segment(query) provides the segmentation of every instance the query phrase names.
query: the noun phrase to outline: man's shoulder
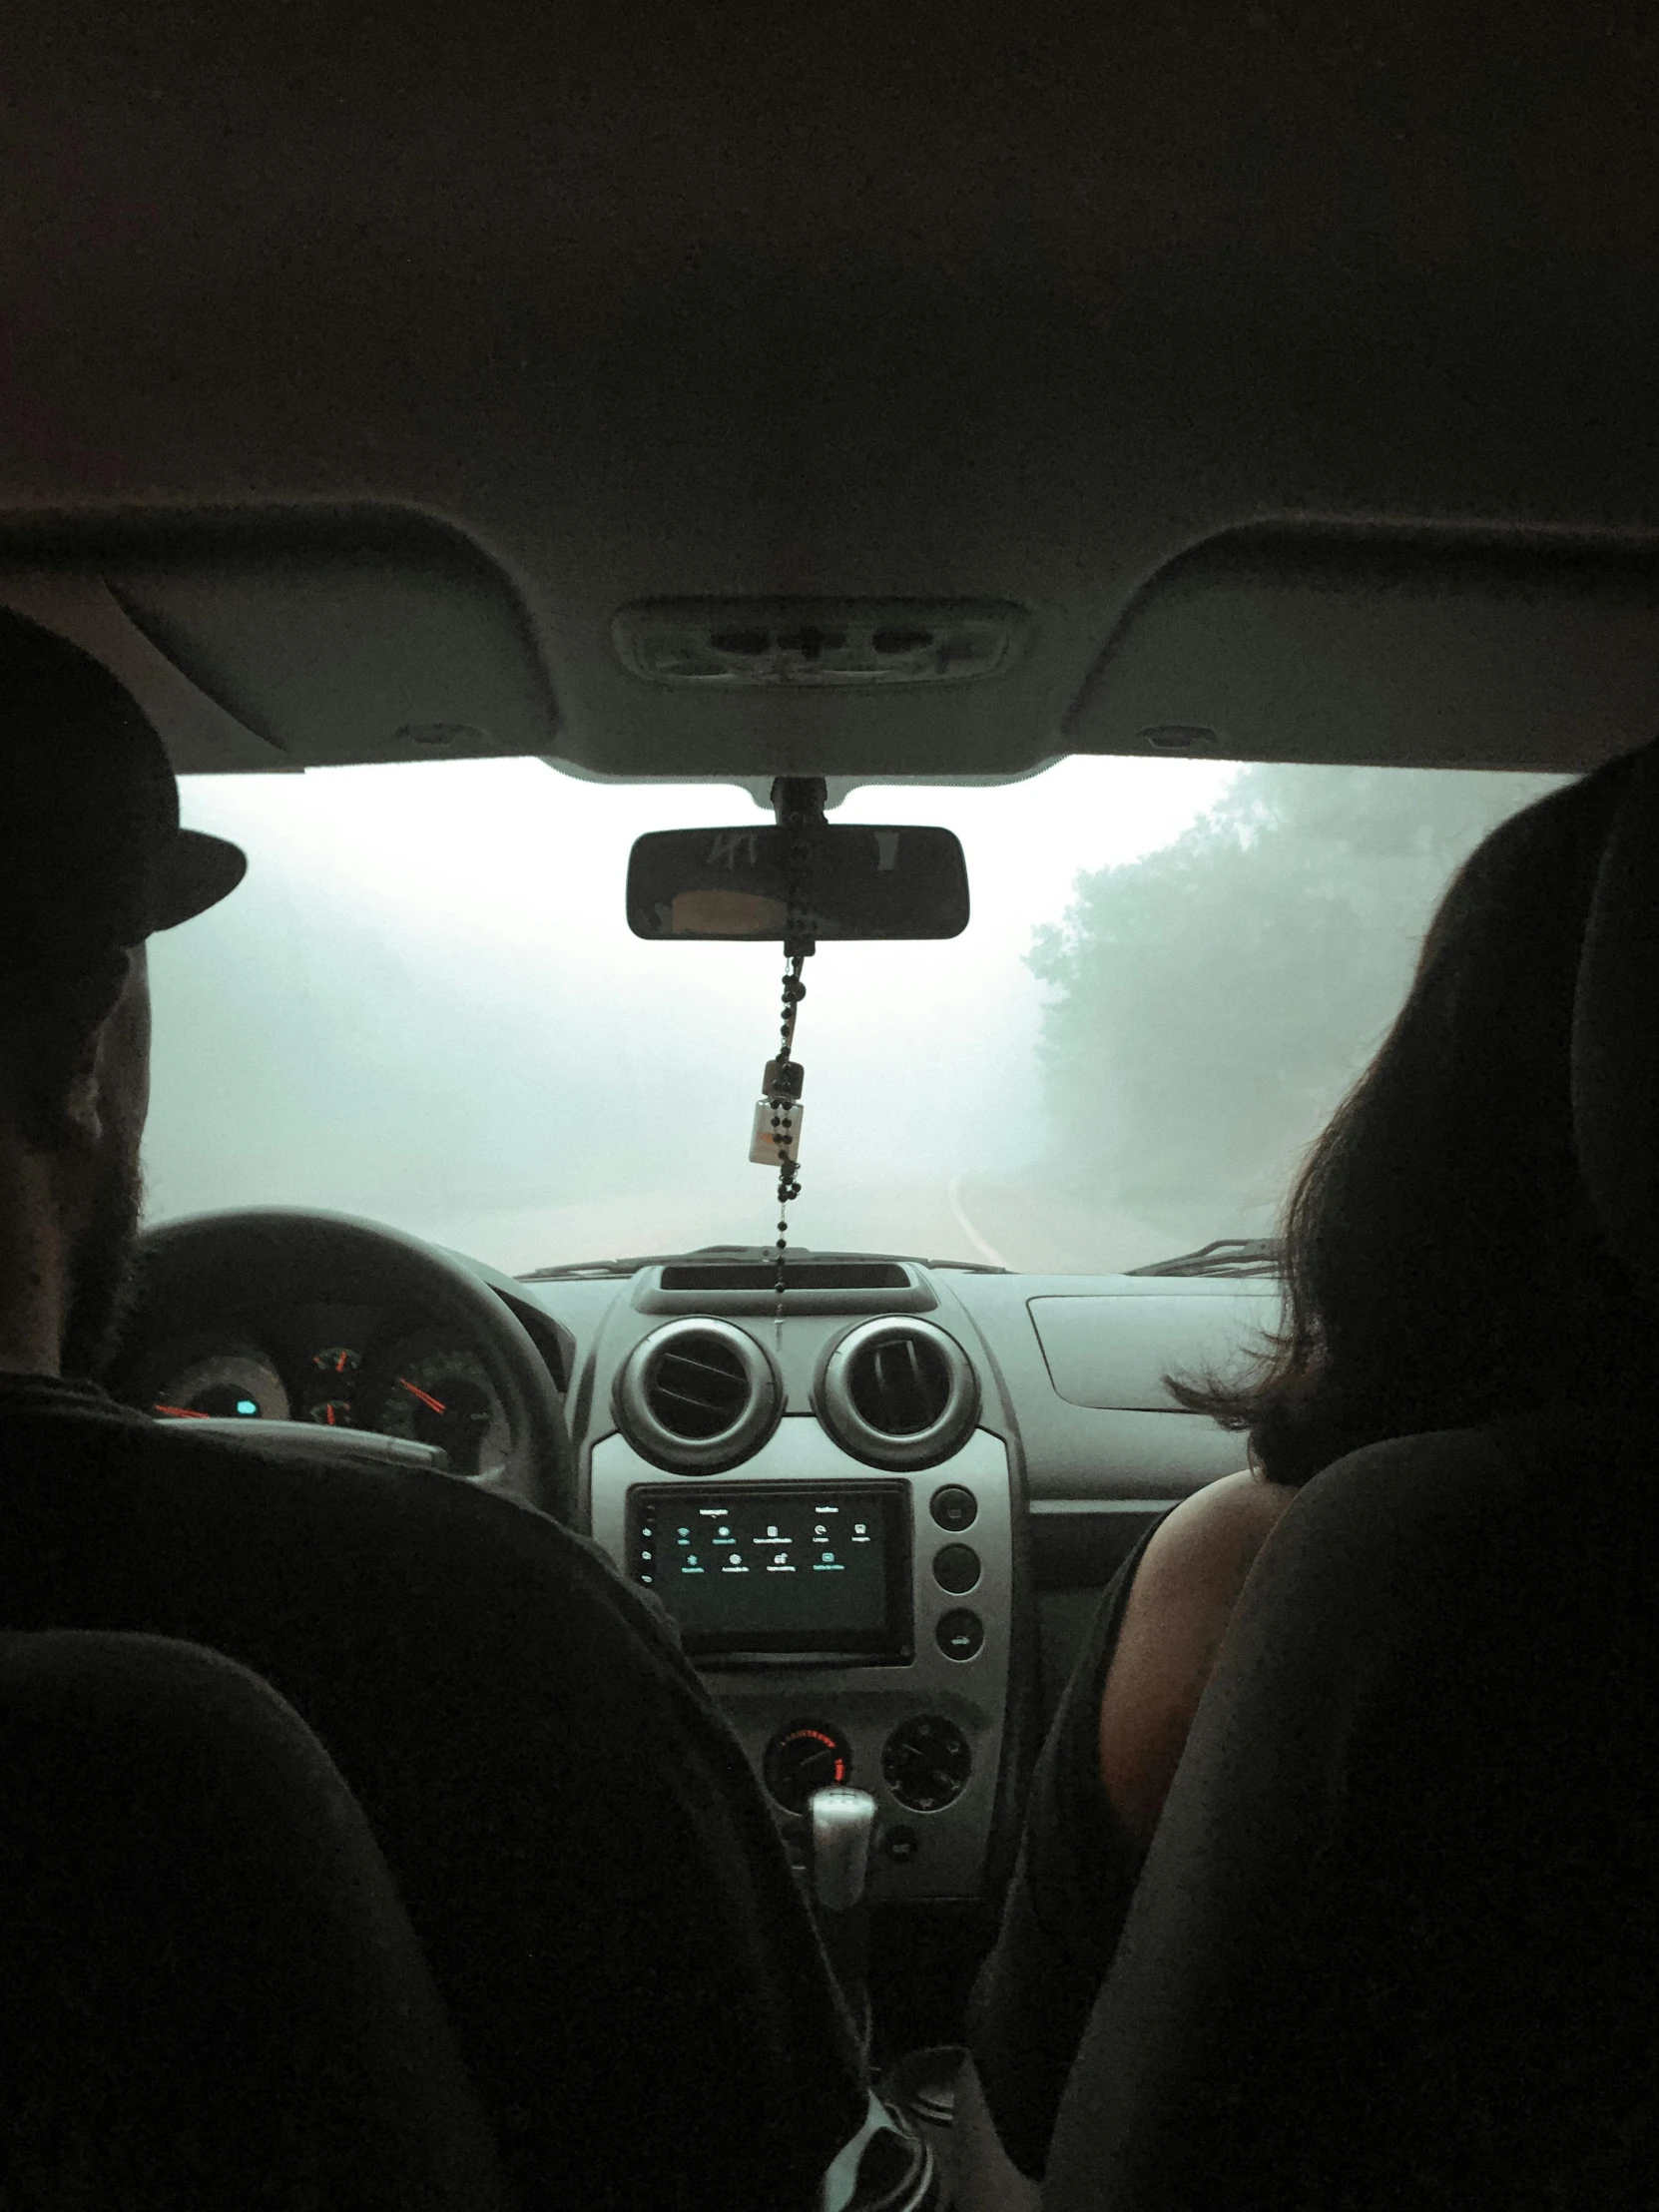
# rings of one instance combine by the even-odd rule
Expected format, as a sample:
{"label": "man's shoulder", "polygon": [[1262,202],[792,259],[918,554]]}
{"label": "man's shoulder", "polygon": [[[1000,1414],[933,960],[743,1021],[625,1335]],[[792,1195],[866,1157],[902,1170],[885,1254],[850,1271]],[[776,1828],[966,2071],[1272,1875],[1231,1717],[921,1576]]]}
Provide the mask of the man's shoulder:
{"label": "man's shoulder", "polygon": [[[211,1521],[216,1531],[273,1548],[273,1564],[301,1562],[320,1548],[405,1572],[419,1567],[418,1584],[488,1585],[503,1604],[541,1590],[564,1604],[610,1613],[685,1669],[676,1626],[654,1594],[629,1582],[596,1540],[519,1501],[433,1468],[330,1453],[324,1443],[305,1455],[261,1445],[256,1421],[237,1434],[143,1414],[95,1389],[32,1378],[0,1380],[0,1448],[9,1434],[16,1459],[74,1487],[77,1473],[97,1482],[117,1481],[139,1511],[151,1500],[174,1521]],[[33,1448],[15,1450],[26,1431]]]}

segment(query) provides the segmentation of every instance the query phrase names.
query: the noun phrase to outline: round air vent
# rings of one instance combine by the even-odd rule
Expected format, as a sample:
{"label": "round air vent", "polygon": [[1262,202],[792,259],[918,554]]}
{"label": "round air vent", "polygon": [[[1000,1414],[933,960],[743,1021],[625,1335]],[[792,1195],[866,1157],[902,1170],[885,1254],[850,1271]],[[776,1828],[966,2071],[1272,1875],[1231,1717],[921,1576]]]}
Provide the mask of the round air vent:
{"label": "round air vent", "polygon": [[830,1346],[820,1368],[815,1394],[821,1420],[846,1451],[869,1463],[896,1469],[931,1465],[955,1451],[973,1428],[979,1408],[979,1391],[972,1367],[956,1341],[927,1321],[881,1318],[856,1325]]}
{"label": "round air vent", "polygon": [[742,1330],[722,1321],[689,1319],[665,1325],[637,1344],[619,1372],[614,1397],[617,1424],[642,1453],[661,1465],[692,1471],[721,1471],[750,1455],[772,1431],[782,1410],[782,1392],[774,1366],[757,1341]]}

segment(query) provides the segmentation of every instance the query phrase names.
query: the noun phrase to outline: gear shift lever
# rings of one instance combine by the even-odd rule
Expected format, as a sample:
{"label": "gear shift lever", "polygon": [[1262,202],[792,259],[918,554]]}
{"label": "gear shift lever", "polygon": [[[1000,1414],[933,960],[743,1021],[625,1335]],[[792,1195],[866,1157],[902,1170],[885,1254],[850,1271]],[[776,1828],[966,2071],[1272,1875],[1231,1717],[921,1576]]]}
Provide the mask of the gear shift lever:
{"label": "gear shift lever", "polygon": [[871,1793],[845,1785],[819,1789],[809,1801],[812,1888],[825,1946],[857,2028],[867,2068],[871,2026],[867,1989],[869,1907],[866,1889],[868,1859],[876,1806]]}

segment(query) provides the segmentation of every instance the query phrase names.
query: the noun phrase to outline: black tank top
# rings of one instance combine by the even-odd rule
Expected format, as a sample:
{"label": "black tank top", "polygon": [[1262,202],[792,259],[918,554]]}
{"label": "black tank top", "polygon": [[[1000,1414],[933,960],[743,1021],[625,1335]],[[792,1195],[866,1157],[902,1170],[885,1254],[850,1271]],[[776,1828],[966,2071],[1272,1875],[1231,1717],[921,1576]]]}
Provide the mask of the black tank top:
{"label": "black tank top", "polygon": [[995,1944],[981,1965],[969,1998],[963,2039],[973,2058],[990,2116],[1010,2161],[1028,2178],[1041,2181],[1061,2094],[1113,1956],[1145,1855],[1118,1819],[1099,1776],[1099,1705],[1135,1571],[1163,1515],[1145,1534],[1106,1587],[1033,1771],[1022,1840]]}

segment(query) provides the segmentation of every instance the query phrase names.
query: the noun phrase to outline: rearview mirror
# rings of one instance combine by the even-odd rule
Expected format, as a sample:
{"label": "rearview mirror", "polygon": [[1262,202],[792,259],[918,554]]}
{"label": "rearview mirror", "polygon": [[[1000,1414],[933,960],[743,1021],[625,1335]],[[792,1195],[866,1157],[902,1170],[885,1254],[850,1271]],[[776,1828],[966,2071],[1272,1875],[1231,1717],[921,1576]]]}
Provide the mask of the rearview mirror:
{"label": "rearview mirror", "polygon": [[[830,826],[820,820],[812,830],[803,933],[818,940],[949,938],[961,933],[970,917],[965,858],[956,834],[940,828]],[[630,855],[626,899],[630,929],[640,938],[781,941],[786,937],[788,832],[773,826],[660,831],[638,837]]]}

